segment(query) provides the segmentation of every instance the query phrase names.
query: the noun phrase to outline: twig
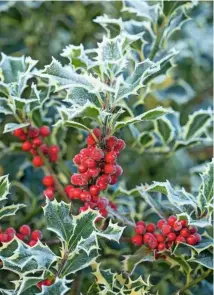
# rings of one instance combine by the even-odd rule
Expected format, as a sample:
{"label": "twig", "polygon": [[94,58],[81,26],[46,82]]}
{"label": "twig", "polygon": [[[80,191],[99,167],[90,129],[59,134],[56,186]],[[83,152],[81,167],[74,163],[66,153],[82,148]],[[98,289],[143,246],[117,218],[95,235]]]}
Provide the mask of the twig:
{"label": "twig", "polygon": [[202,275],[197,278],[193,280],[188,284],[187,284],[183,287],[179,289],[179,290],[172,294],[173,295],[183,294],[181,293],[188,289],[197,284],[203,280],[211,273],[211,269],[210,269],[206,272],[202,273]]}
{"label": "twig", "polygon": [[82,270],[81,272],[80,270],[76,275],[76,276],[72,284],[72,286],[71,290],[70,295],[80,295],[81,285],[83,274]]}

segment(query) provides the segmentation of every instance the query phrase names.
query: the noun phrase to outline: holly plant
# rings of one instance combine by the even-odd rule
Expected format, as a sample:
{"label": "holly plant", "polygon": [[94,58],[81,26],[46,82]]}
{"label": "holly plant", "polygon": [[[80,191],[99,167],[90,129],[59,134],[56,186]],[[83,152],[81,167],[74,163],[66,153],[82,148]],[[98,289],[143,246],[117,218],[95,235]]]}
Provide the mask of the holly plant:
{"label": "holly plant", "polygon": [[[212,113],[209,106],[193,109],[187,115],[181,105],[195,97],[195,90],[179,75],[178,66],[182,61],[181,49],[176,48],[176,36],[184,26],[195,20],[192,11],[202,4],[188,1],[156,1],[152,2],[123,0],[119,18],[105,14],[93,20],[105,30],[94,49],[82,45],[68,45],[61,53],[62,63],[52,56],[52,62],[41,69],[37,60],[27,56],[11,56],[2,53],[0,65],[0,109],[2,132],[0,146],[1,160],[11,157],[6,166],[14,168],[7,174],[0,176],[0,295],[41,295],[86,294],[90,295],[197,294],[211,294],[212,256],[213,241],[211,234],[213,207],[213,163],[206,160],[194,169],[191,183],[182,184],[153,178],[148,184],[141,171],[147,169],[143,160],[144,153],[149,155],[151,163],[157,156],[164,159],[159,169],[165,169],[170,158],[200,148],[205,149],[211,146],[211,127]],[[136,186],[129,182],[132,173],[141,180]],[[172,169],[169,173],[174,174],[176,169]]]}

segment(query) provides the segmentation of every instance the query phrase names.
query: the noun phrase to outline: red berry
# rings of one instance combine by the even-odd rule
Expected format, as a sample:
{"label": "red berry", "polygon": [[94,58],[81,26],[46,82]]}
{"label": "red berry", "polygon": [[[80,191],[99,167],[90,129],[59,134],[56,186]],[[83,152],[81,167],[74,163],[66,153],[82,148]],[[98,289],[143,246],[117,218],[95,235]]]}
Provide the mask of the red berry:
{"label": "red berry", "polygon": [[132,237],[132,243],[136,245],[137,246],[141,246],[143,243],[143,237],[140,235],[136,235]]}
{"label": "red berry", "polygon": [[39,129],[37,128],[30,127],[28,131],[28,136],[32,138],[35,138],[39,136]]}
{"label": "red berry", "polygon": [[16,230],[12,227],[10,227],[5,230],[5,234],[10,235],[8,236],[14,237],[15,233],[16,235]]}
{"label": "red berry", "polygon": [[156,227],[155,224],[151,223],[149,223],[146,227],[146,231],[148,232],[152,232],[151,233],[155,231]]}
{"label": "red berry", "polygon": [[37,244],[37,240],[32,240],[31,241],[30,240],[28,244],[31,248],[32,247]]}
{"label": "red berry", "polygon": [[196,237],[197,241],[198,244],[201,240],[201,235],[197,233],[192,234]]}
{"label": "red berry", "polygon": [[89,170],[88,168],[88,173],[86,174],[90,177],[88,178],[94,177],[94,178],[98,176],[101,170],[99,169],[101,168],[90,168]]}
{"label": "red berry", "polygon": [[141,235],[145,232],[145,226],[143,225],[136,225],[135,230],[136,234]]}
{"label": "red berry", "polygon": [[79,212],[83,212],[88,210],[90,207],[88,203],[84,203],[86,204],[82,207],[80,207]]}
{"label": "red berry", "polygon": [[88,158],[84,160],[82,164],[86,166],[91,169],[96,168],[97,164],[96,161],[90,158]]}
{"label": "red berry", "polygon": [[180,231],[182,228],[182,224],[178,221],[176,221],[173,225],[173,229],[176,231]]}
{"label": "red berry", "polygon": [[43,142],[42,141],[39,137],[37,137],[33,139],[33,145],[34,147],[38,147],[42,145]]}
{"label": "red berry", "polygon": [[22,150],[25,151],[30,151],[32,147],[32,145],[30,141],[25,141],[22,145]]}
{"label": "red berry", "polygon": [[83,186],[87,184],[88,180],[86,176],[85,175],[77,174],[73,174],[71,178],[71,180],[72,184],[80,186]]}
{"label": "red berry", "polygon": [[80,199],[83,201],[87,202],[91,200],[91,196],[89,192],[85,190],[83,190],[80,195]]}
{"label": "red berry", "polygon": [[43,160],[40,156],[36,156],[32,159],[34,160],[32,161],[34,166],[36,167],[40,167],[44,164]]}
{"label": "red berry", "polygon": [[157,227],[161,230],[163,226],[164,224],[165,226],[166,222],[164,219],[160,219],[157,223]]}
{"label": "red berry", "polygon": [[41,231],[37,230],[34,230],[32,233],[31,237],[33,241],[34,240],[36,241],[42,239],[42,235]]}
{"label": "red berry", "polygon": [[108,199],[107,199],[103,197],[99,199],[97,203],[97,208],[100,209],[105,209],[107,206],[109,202]]}
{"label": "red berry", "polygon": [[163,251],[166,247],[166,244],[161,242],[161,243],[158,244],[158,249],[159,251]]}
{"label": "red berry", "polygon": [[26,141],[27,137],[27,135],[25,134],[22,135],[18,138],[22,141]]}
{"label": "red berry", "polygon": [[186,220],[180,220],[180,222],[182,225],[182,227],[187,227],[188,225],[188,221]]}
{"label": "red berry", "polygon": [[51,187],[49,187],[43,191],[44,195],[50,199],[51,200],[55,199],[54,198],[54,189]]}
{"label": "red berry", "polygon": [[113,185],[116,184],[118,180],[116,175],[111,175],[111,176],[109,184]]}
{"label": "red berry", "polygon": [[104,155],[103,151],[101,149],[97,148],[96,148],[92,150],[90,154],[91,158],[98,162],[102,160],[100,159],[103,159]]}
{"label": "red berry", "polygon": [[124,149],[126,145],[124,141],[122,139],[118,139],[116,146],[115,145],[114,150],[119,152],[123,150]]}
{"label": "red berry", "polygon": [[58,158],[58,154],[49,154],[49,161],[52,162],[57,162],[59,157]]}
{"label": "red berry", "polygon": [[186,241],[186,240],[183,236],[179,235],[176,239],[175,243],[178,244],[182,242],[183,243],[187,242]]}
{"label": "red berry", "polygon": [[59,147],[57,145],[53,145],[49,147],[49,152],[50,156],[52,154],[57,154],[59,151]]}
{"label": "red berry", "polygon": [[123,174],[123,170],[121,166],[117,165],[116,166],[116,174],[117,176],[121,176]]}
{"label": "red berry", "polygon": [[16,234],[16,235],[18,239],[22,240],[23,242],[25,238],[25,236],[19,233]]}
{"label": "red berry", "polygon": [[8,242],[8,235],[4,233],[0,233],[0,242],[4,242],[2,243]]}
{"label": "red berry", "polygon": [[92,185],[89,190],[91,195],[94,196],[98,196],[100,192],[100,190],[98,186],[94,185]]}
{"label": "red berry", "polygon": [[196,227],[192,226],[188,226],[190,227],[188,228],[191,234],[193,234],[197,232],[197,231]]}
{"label": "red berry", "polygon": [[82,191],[80,188],[74,188],[74,189],[69,191],[69,196],[70,198],[79,199],[81,195]]}
{"label": "red berry", "polygon": [[50,133],[50,128],[49,127],[44,125],[44,126],[41,127],[39,131],[40,131],[40,135],[43,137],[45,137],[49,136],[51,132]]}
{"label": "red berry", "polygon": [[144,236],[144,243],[145,243],[147,244],[149,248],[154,249],[157,247],[158,243],[156,237],[151,233],[146,233]]}
{"label": "red berry", "polygon": [[38,154],[36,150],[33,148],[31,148],[30,153],[35,156]]}
{"label": "red berry", "polygon": [[144,225],[142,226],[146,227],[146,225],[144,221],[138,221],[136,224],[136,226],[140,225]]}
{"label": "red berry", "polygon": [[108,211],[105,209],[100,209],[99,212],[103,217],[107,217],[108,215]]}
{"label": "red berry", "polygon": [[171,226],[167,224],[163,225],[161,230],[164,235],[168,235],[172,230]]}
{"label": "red berry", "polygon": [[112,164],[106,164],[104,167],[104,173],[107,174],[114,174],[116,170],[116,166]]}
{"label": "red berry", "polygon": [[90,147],[91,146],[97,145],[95,144],[97,143],[94,137],[90,134],[87,138],[87,143]]}
{"label": "red berry", "polygon": [[117,155],[118,154],[113,151],[111,151],[107,153],[106,154],[104,158],[104,160],[106,163],[115,164],[116,163]]}
{"label": "red berry", "polygon": [[67,185],[64,189],[64,190],[68,196],[70,190],[75,188],[71,185]]}
{"label": "red berry", "polygon": [[88,170],[87,166],[85,166],[81,164],[78,166],[78,169],[80,173],[84,173]]}
{"label": "red berry", "polygon": [[186,238],[190,236],[190,232],[187,228],[183,228],[182,230],[181,228],[180,235]]}
{"label": "red berry", "polygon": [[96,139],[100,139],[102,134],[101,130],[99,128],[94,128],[93,130],[93,134],[98,138]]}
{"label": "red berry", "polygon": [[48,150],[49,150],[47,145],[46,144],[42,144],[39,148],[43,154],[46,154],[44,155],[48,154]]}
{"label": "red berry", "polygon": [[107,149],[111,150],[116,146],[118,139],[114,136],[110,136],[106,141],[106,145]]}
{"label": "red berry", "polygon": [[197,244],[198,240],[198,238],[194,235],[190,235],[187,239],[187,244],[192,245],[193,245]]}
{"label": "red berry", "polygon": [[168,241],[175,241],[177,237],[175,233],[173,232],[172,232],[167,235]]}
{"label": "red berry", "polygon": [[167,221],[167,223],[171,226],[173,226],[175,222],[176,220],[177,222],[177,217],[175,216],[170,216]]}
{"label": "red berry", "polygon": [[19,231],[22,235],[27,236],[29,236],[31,233],[31,228],[27,225],[22,225],[19,229]]}
{"label": "red berry", "polygon": [[80,165],[81,163],[81,156],[82,155],[78,154],[74,156],[73,161],[76,165]]}
{"label": "red berry", "polygon": [[25,135],[24,130],[21,128],[14,130],[13,133],[14,136],[19,137],[23,135]]}
{"label": "red berry", "polygon": [[165,241],[165,237],[161,234],[156,234],[156,238],[159,243],[161,243]]}
{"label": "red berry", "polygon": [[44,176],[43,179],[43,184],[46,186],[54,186],[54,177],[50,175],[51,176]]}

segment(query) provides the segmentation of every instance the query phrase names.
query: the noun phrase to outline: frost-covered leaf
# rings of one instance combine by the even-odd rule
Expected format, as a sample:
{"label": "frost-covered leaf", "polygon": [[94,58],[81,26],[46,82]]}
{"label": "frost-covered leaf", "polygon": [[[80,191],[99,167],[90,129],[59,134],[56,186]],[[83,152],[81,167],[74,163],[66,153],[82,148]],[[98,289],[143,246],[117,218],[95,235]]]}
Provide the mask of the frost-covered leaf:
{"label": "frost-covered leaf", "polygon": [[24,72],[26,68],[25,67],[24,57],[14,57],[8,56],[2,53],[2,59],[0,63],[0,69],[2,73],[3,77],[3,82],[6,83],[16,82],[18,79],[20,73]]}
{"label": "frost-covered leaf", "polygon": [[42,286],[42,291],[37,295],[62,295],[66,294],[69,290],[69,288],[67,286],[68,282],[70,285],[71,281],[66,280],[66,278],[57,278],[55,282],[50,286]]}
{"label": "frost-covered leaf", "polygon": [[170,121],[167,118],[163,117],[165,118],[161,118],[155,121],[155,129],[158,134],[161,138],[164,143],[166,143],[170,142],[173,138],[174,132],[174,128]]}
{"label": "frost-covered leaf", "polygon": [[213,198],[213,162],[212,162],[208,164],[206,169],[201,175],[202,182],[200,187],[199,189],[199,193],[197,197],[197,200],[200,208],[203,213],[206,209],[207,211],[207,203],[212,202]]}
{"label": "frost-covered leaf", "polygon": [[28,123],[19,124],[17,123],[7,123],[4,128],[4,133],[12,132],[13,131],[17,129],[26,127],[30,124]]}
{"label": "frost-covered leaf", "polygon": [[212,269],[213,269],[213,255],[210,251],[206,250],[202,252],[197,255],[193,255],[193,256],[189,261],[195,262],[207,268]]}
{"label": "frost-covered leaf", "polygon": [[1,176],[0,179],[0,202],[7,199],[6,196],[8,195],[9,191],[9,183],[8,176]]}
{"label": "frost-covered leaf", "polygon": [[167,114],[171,112],[170,110],[165,109],[161,107],[157,107],[142,114],[138,116],[131,119],[127,119],[126,121],[119,121],[115,124],[114,129],[114,131],[116,131],[122,128],[131,124],[134,124],[143,121],[157,120],[158,118]]}
{"label": "frost-covered leaf", "polygon": [[85,53],[85,51],[83,46],[82,44],[78,46],[70,45],[66,47],[61,55],[61,56],[65,57],[69,59],[71,64],[77,69],[87,67],[87,68],[93,64],[93,62]]}
{"label": "frost-covered leaf", "polygon": [[190,140],[191,138],[198,137],[204,132],[206,131],[207,127],[211,124],[212,116],[211,117],[212,114],[210,110],[202,110],[194,112],[191,116],[190,115],[188,121],[184,127],[183,131],[185,140]]}
{"label": "frost-covered leaf", "polygon": [[58,61],[53,58],[53,59],[50,65],[46,66],[44,70],[40,73],[39,72],[36,74],[43,78],[47,78],[50,79],[50,83],[55,86],[56,90],[69,89],[75,87],[81,87],[86,89],[90,92],[93,93],[105,91],[109,91],[113,92],[113,89],[112,89],[107,85],[101,82],[99,78],[95,78],[91,75],[83,74],[79,74],[74,71],[71,66],[65,66],[63,67]]}
{"label": "frost-covered leaf", "polygon": [[2,208],[0,208],[0,219],[10,216],[15,215],[18,210],[26,206],[23,204],[18,204],[16,205],[9,205]]}
{"label": "frost-covered leaf", "polygon": [[63,250],[64,255],[67,257],[66,262],[60,272],[64,275],[74,273],[89,266],[90,264],[94,262],[98,254],[99,245],[98,244],[98,237],[103,237],[109,240],[114,240],[118,242],[122,234],[124,228],[110,222],[109,226],[104,231],[100,231],[96,228],[95,223],[96,218],[99,216],[98,212],[91,210],[86,211],[76,216],[71,216],[70,209],[70,205],[63,202],[59,203],[55,200],[51,202],[47,199],[47,203],[44,209],[45,217],[47,221],[48,229],[56,233],[62,242]]}

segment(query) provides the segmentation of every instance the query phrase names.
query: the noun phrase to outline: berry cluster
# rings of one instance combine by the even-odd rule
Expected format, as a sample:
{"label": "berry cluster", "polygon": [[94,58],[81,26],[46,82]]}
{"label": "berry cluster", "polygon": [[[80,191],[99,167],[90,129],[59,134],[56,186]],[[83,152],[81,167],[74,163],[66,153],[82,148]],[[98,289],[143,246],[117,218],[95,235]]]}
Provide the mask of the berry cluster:
{"label": "berry cluster", "polygon": [[6,243],[11,241],[15,236],[26,243],[30,246],[33,247],[37,242],[37,241],[42,239],[42,235],[41,231],[37,230],[31,231],[31,228],[27,225],[23,225],[19,228],[19,232],[15,232],[17,231],[12,227],[7,228],[4,232],[0,229],[0,242],[2,243]]}
{"label": "berry cluster", "polygon": [[158,251],[163,251],[171,248],[175,244],[181,243],[186,243],[190,245],[194,245],[198,244],[201,240],[201,236],[197,233],[197,229],[192,226],[188,226],[187,220],[178,220],[176,216],[171,216],[166,220],[162,219],[157,222],[157,225],[150,223],[146,225],[145,222],[141,221],[137,222],[135,228],[136,235],[132,237],[132,243],[137,246],[141,246],[143,244],[147,245],[151,249]]}
{"label": "berry cluster", "polygon": [[108,202],[108,199],[99,197],[101,191],[106,190],[109,184],[113,185],[117,182],[118,176],[122,175],[123,171],[121,167],[117,163],[117,159],[120,153],[125,147],[125,143],[124,141],[113,136],[105,137],[102,133],[100,129],[96,128],[87,138],[88,147],[82,149],[79,154],[75,155],[73,160],[78,169],[78,173],[73,174],[71,178],[71,185],[66,186],[65,191],[68,196],[71,200],[75,199],[79,199],[85,203],[84,207],[80,207],[80,211],[87,210],[89,207],[94,209],[98,208],[101,214],[105,217],[108,213],[106,207],[109,205],[115,208],[114,204]]}
{"label": "berry cluster", "polygon": [[26,152],[30,152],[33,156],[33,158],[32,162],[35,167],[40,167],[44,164],[43,160],[37,151],[41,151],[45,156],[47,156],[50,162],[56,162],[58,159],[59,148],[57,145],[53,145],[49,146],[45,144],[43,140],[44,138],[49,136],[51,132],[48,126],[43,126],[40,128],[35,128],[31,126],[30,127],[26,127],[26,131],[24,128],[17,129],[13,132],[14,136],[18,137],[23,142],[22,146],[22,150]]}
{"label": "berry cluster", "polygon": [[[26,152],[30,152],[33,156],[33,158],[32,162],[35,167],[39,167],[43,166],[44,163],[42,158],[39,154],[39,151],[43,153],[48,159],[51,162],[56,162],[58,159],[59,152],[59,148],[57,145],[53,145],[49,146],[43,141],[44,138],[49,136],[51,132],[50,131],[49,127],[44,125],[40,128],[35,128],[31,126],[27,128],[26,129],[26,130],[21,128],[14,131],[14,135],[20,139],[22,141],[24,141],[22,145],[22,150]],[[54,198],[54,180],[53,176],[45,176],[43,179],[43,183],[46,188],[44,191],[44,195],[45,195],[51,200],[55,199]]]}

